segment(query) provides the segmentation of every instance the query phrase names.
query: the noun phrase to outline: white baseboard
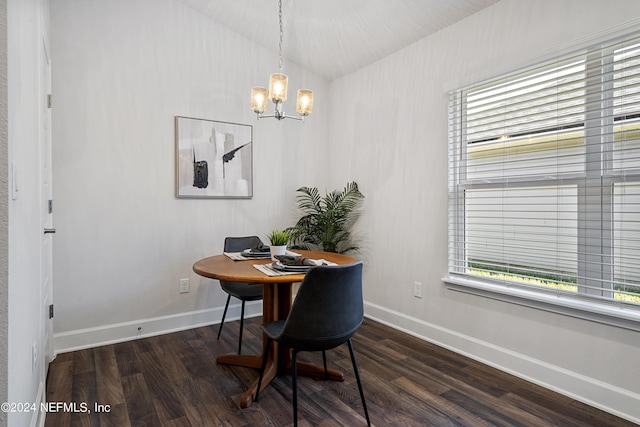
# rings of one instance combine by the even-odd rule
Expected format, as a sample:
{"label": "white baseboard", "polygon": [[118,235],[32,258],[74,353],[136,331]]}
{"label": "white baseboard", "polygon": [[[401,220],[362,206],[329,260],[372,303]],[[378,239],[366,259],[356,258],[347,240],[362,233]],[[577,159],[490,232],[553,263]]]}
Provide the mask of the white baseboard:
{"label": "white baseboard", "polygon": [[406,315],[372,303],[365,303],[365,316],[371,319],[424,340],[430,342],[546,388],[640,425],[640,394],[605,383],[583,375],[474,338]]}
{"label": "white baseboard", "polygon": [[[137,339],[145,337],[155,336],[220,323],[224,307],[214,308],[194,311],[172,315],[148,318],[91,328],[80,329],[54,334],[54,342],[55,354],[57,354]],[[245,318],[253,317],[262,315],[262,301],[246,302],[245,309]],[[240,320],[241,303],[236,304],[230,304],[225,321]]]}

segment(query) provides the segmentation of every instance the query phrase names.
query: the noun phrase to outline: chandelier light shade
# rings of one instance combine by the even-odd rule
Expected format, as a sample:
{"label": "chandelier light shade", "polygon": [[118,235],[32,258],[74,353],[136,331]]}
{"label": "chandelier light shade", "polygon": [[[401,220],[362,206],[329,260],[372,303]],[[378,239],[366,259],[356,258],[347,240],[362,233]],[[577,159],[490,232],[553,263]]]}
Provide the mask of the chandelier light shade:
{"label": "chandelier light shade", "polygon": [[268,89],[263,87],[253,87],[251,91],[251,95],[252,99],[251,104],[252,109],[255,113],[260,114],[264,112],[267,108],[268,100]]}
{"label": "chandelier light shade", "polygon": [[303,117],[308,115],[312,113],[313,107],[313,103],[314,91],[307,89],[299,89],[297,93],[296,111]]}
{"label": "chandelier light shade", "polygon": [[274,73],[270,75],[269,86],[269,97],[274,103],[281,102],[285,102],[287,99],[288,81],[288,77],[284,74],[278,73]]}
{"label": "chandelier light shade", "polygon": [[[281,120],[288,118],[302,121],[312,112],[314,92],[308,89],[299,89],[297,93],[296,108],[299,117],[293,116],[287,116],[282,109],[282,104],[287,100],[288,82],[288,76],[282,73],[284,63],[282,54],[283,34],[282,5],[282,0],[279,0],[278,4],[279,8],[279,23],[280,29],[279,52],[279,60],[280,72],[271,74],[268,88],[256,86],[251,89],[251,108],[256,114],[258,119],[263,118],[274,118]],[[269,98],[275,105],[275,110],[273,114],[269,115],[263,115],[267,108]]]}

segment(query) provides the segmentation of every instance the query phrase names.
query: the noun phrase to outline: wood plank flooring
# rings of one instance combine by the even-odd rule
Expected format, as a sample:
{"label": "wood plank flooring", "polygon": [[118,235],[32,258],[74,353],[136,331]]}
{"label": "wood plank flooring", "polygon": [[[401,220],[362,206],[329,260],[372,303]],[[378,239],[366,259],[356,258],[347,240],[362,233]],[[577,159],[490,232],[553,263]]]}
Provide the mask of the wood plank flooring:
{"label": "wood plank flooring", "polygon": [[[257,370],[215,364],[217,354],[236,352],[239,322],[230,322],[225,324],[220,341],[216,339],[217,325],[58,355],[50,367],[47,388],[47,401],[76,403],[75,412],[63,407],[47,415],[45,427],[88,426],[151,426],[155,427],[202,426],[292,426],[291,385],[290,376],[277,377],[261,394],[259,402],[246,409],[239,409],[239,396],[258,375]],[[634,424],[367,319],[353,340],[372,425],[379,426],[630,426]],[[299,426],[366,426],[364,415],[351,365],[347,345],[327,352],[329,366],[344,370],[345,382],[321,381],[299,378]],[[246,319],[242,354],[256,354],[261,346],[260,318]],[[300,353],[299,360],[322,364],[320,353]],[[88,411],[84,413],[82,404],[86,404]]]}

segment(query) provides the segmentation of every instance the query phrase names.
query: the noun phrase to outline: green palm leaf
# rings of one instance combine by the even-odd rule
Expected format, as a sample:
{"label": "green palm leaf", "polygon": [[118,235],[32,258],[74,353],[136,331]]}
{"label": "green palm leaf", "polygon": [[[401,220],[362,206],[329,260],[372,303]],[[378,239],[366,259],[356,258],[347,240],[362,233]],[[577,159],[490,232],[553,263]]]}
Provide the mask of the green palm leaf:
{"label": "green palm leaf", "polygon": [[361,207],[364,197],[360,191],[356,182],[350,182],[342,191],[334,190],[321,197],[317,188],[313,187],[302,187],[297,190],[298,194],[296,197],[299,208],[303,214],[294,227],[289,228],[290,236],[295,248],[304,249],[318,249],[331,252],[345,253],[358,250],[357,246],[352,242],[351,228],[359,217]]}

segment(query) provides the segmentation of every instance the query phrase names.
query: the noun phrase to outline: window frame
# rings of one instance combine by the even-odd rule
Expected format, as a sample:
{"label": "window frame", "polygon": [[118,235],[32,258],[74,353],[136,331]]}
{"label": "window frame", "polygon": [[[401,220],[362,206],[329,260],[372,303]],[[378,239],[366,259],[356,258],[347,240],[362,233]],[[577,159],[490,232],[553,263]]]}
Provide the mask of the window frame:
{"label": "window frame", "polygon": [[[544,69],[554,63],[565,64],[573,58],[582,57],[586,64],[608,58],[595,72],[591,66],[585,69],[585,80],[583,138],[585,151],[583,155],[584,172],[553,177],[564,185],[575,185],[578,193],[578,244],[576,251],[578,255],[577,276],[587,278],[585,283],[578,283],[578,294],[572,294],[533,286],[529,287],[514,283],[475,275],[468,273],[467,247],[469,243],[466,235],[465,194],[468,189],[503,189],[515,183],[527,186],[549,184],[548,176],[494,179],[489,182],[469,181],[467,174],[470,143],[466,139],[466,111],[465,94],[472,90],[491,88],[492,83],[499,82],[502,78],[492,79],[469,88],[460,89],[450,93],[449,112],[449,156],[456,158],[449,164],[449,274],[442,279],[449,289],[481,296],[634,330],[640,331],[640,304],[626,304],[607,299],[607,294],[613,295],[614,289],[601,286],[598,290],[589,288],[589,277],[599,276],[598,283],[613,282],[613,272],[614,222],[612,208],[614,188],[615,183],[640,183],[640,170],[615,171],[611,154],[603,156],[601,152],[604,145],[615,145],[615,121],[613,97],[615,89],[613,82],[614,68],[613,53],[617,45],[611,42],[596,45],[573,54],[563,56],[527,70]],[[600,239],[601,250],[598,256],[608,258],[609,262],[590,263],[582,254],[587,253],[583,248],[594,239]],[[587,181],[596,179],[600,182],[601,195],[587,195]],[[594,214],[600,216],[600,226],[596,228],[580,226],[585,218]],[[640,37],[640,32],[617,38],[612,42]],[[602,266],[600,271],[587,273],[588,268],[596,264]],[[584,202],[590,197],[602,198],[599,203]],[[589,157],[598,155],[598,161],[588,161]],[[601,97],[604,93],[604,97],[593,103],[593,96]],[[595,292],[603,296],[603,301],[598,301]],[[598,211],[594,213],[594,206],[598,206]]]}

